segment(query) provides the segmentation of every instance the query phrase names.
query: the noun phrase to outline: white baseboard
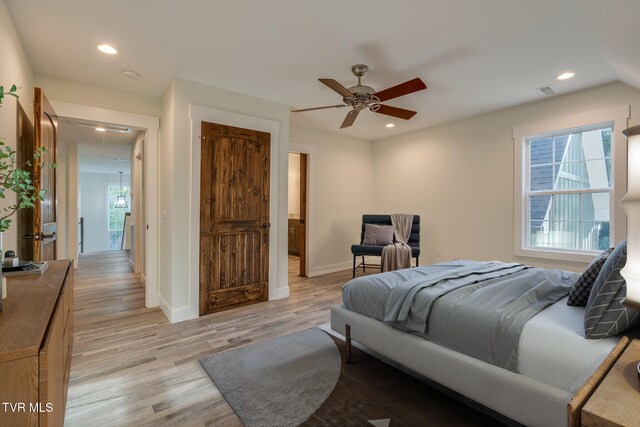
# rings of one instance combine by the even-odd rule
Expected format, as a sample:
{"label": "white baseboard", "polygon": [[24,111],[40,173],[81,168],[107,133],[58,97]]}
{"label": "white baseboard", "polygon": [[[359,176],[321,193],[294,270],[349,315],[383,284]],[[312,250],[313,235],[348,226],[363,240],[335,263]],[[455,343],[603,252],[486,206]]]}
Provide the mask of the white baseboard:
{"label": "white baseboard", "polygon": [[174,309],[170,307],[164,298],[159,294],[159,306],[165,315],[171,323],[177,323],[182,321],[189,320],[189,309],[187,306]]}
{"label": "white baseboard", "polygon": [[287,287],[277,287],[272,295],[269,296],[269,300],[273,300],[285,298],[288,298],[290,294],[288,285]]}
{"label": "white baseboard", "polygon": [[131,268],[134,273],[135,273],[135,263],[130,259],[129,258],[129,263]]}
{"label": "white baseboard", "polygon": [[325,274],[351,269],[353,266],[351,261],[346,261],[348,262],[339,263],[317,267],[311,268],[308,274],[308,277],[313,277]]}
{"label": "white baseboard", "polygon": [[166,301],[161,294],[160,296],[159,294],[159,306],[169,321],[171,321],[171,310]]}

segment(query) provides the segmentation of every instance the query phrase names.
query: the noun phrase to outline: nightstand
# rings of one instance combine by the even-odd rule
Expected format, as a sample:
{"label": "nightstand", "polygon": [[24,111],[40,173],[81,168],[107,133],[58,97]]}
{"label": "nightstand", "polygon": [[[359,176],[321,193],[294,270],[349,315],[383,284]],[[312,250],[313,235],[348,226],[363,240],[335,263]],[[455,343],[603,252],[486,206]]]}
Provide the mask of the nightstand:
{"label": "nightstand", "polygon": [[582,409],[581,419],[583,426],[593,427],[626,426],[640,427],[640,384],[637,372],[637,366],[640,361],[640,340],[633,340],[625,350]]}

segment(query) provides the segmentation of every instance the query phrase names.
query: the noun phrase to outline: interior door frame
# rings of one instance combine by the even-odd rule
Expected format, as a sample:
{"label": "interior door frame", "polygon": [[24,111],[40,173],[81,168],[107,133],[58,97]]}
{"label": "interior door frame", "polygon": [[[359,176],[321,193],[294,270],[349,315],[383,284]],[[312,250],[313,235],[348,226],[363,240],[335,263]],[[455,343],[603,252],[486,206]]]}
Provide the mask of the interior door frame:
{"label": "interior door frame", "polygon": [[[144,138],[144,178],[146,187],[144,196],[145,212],[145,222],[148,228],[145,240],[145,251],[146,271],[142,279],[145,286],[145,307],[155,307],[159,305],[158,280],[159,207],[158,141],[159,127],[159,117],[64,102],[54,100],[50,100],[60,119],[66,118],[94,122],[100,122],[130,127],[147,132]],[[77,198],[69,197],[70,202],[65,219],[68,225],[65,231],[68,235],[69,256],[73,258],[77,267],[78,238],[77,231],[72,233],[72,228],[77,226]],[[71,206],[71,199],[75,200],[75,206]],[[77,166],[77,150],[74,156]],[[71,219],[76,218],[75,224]],[[77,190],[77,187],[69,190]]]}
{"label": "interior door frame", "polygon": [[307,201],[308,193],[307,195],[308,172],[308,154],[304,153],[298,153],[300,157],[300,170],[299,201],[300,199],[299,207],[301,228],[302,230],[301,236],[302,244],[300,250],[300,255],[299,276],[304,277],[306,276],[306,270],[307,226],[306,222],[307,212]]}
{"label": "interior door frame", "polygon": [[314,181],[313,177],[314,165],[314,158],[316,151],[316,146],[296,143],[289,143],[289,153],[306,154],[307,163],[306,174],[306,207],[305,230],[304,248],[305,252],[304,266],[306,277],[313,277],[312,270],[311,271],[313,255],[312,251],[313,247],[310,243],[315,238],[313,225],[315,219],[313,216],[313,211],[312,207],[315,206],[315,201],[313,189]]}
{"label": "interior door frame", "polygon": [[269,214],[271,225],[269,236],[269,273],[268,296],[269,300],[289,297],[289,286],[278,286],[277,276],[278,270],[278,237],[279,233],[278,194],[278,160],[280,125],[278,121],[255,117],[192,104],[190,108],[191,128],[191,149],[190,216],[189,245],[189,258],[188,262],[189,278],[188,314],[185,318],[181,313],[171,322],[199,318],[199,298],[200,288],[199,279],[200,249],[200,165],[201,149],[200,140],[202,121],[207,122],[270,133],[270,199]]}

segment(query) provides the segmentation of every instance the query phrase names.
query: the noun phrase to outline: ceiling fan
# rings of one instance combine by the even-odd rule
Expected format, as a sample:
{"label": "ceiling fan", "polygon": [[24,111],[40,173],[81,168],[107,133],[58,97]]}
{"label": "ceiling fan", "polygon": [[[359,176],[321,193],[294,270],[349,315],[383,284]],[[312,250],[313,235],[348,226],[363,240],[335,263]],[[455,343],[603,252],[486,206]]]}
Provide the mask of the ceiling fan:
{"label": "ceiling fan", "polygon": [[374,112],[408,120],[414,116],[417,112],[409,110],[382,104],[382,102],[419,91],[427,88],[426,84],[419,78],[413,79],[381,91],[377,93],[372,87],[366,86],[361,84],[361,79],[368,69],[367,65],[359,64],[353,66],[351,70],[358,79],[358,84],[347,89],[334,79],[328,79],[320,78],[318,80],[342,96],[344,104],[333,105],[327,106],[292,110],[292,112],[302,112],[316,110],[333,108],[352,107],[352,110],[348,112],[340,128],[345,128],[352,125],[361,111],[366,108]]}

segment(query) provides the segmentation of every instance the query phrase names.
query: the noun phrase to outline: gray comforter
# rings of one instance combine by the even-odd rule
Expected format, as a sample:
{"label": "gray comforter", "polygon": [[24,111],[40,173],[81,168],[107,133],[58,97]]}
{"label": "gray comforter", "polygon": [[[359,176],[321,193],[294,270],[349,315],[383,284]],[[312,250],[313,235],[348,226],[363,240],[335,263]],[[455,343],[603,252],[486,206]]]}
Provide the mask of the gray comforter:
{"label": "gray comforter", "polygon": [[454,350],[507,369],[515,371],[519,338],[525,323],[543,309],[567,295],[570,288],[579,275],[559,270],[549,270],[527,267],[520,264],[467,262],[454,264],[447,264],[396,271],[354,279],[343,286],[343,300],[345,308],[387,323],[393,326],[422,335],[429,339]]}

